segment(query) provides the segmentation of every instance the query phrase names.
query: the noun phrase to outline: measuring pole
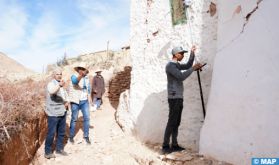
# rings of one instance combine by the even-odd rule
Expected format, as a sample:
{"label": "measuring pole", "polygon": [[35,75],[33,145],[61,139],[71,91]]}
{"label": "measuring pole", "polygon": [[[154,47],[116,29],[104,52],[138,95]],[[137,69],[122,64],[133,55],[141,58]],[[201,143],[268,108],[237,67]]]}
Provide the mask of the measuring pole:
{"label": "measuring pole", "polygon": [[[204,102],[203,93],[202,88],[200,75],[200,71],[202,71],[201,69],[199,70],[197,70],[198,81],[199,85],[200,93],[201,100],[203,113],[204,119],[206,115],[206,112]],[[193,38],[192,33],[191,20],[189,18],[189,14],[187,9],[187,7],[188,9],[191,4],[191,0],[186,0],[185,3],[186,7],[185,11],[186,9],[186,18],[188,15],[188,20],[190,35],[192,44],[193,46]],[[197,61],[196,58],[195,56],[195,61]],[[203,66],[207,64],[205,62],[205,64]]]}
{"label": "measuring pole", "polygon": [[206,115],[206,114],[204,102],[203,93],[201,83],[200,74],[200,70],[197,70],[198,82],[199,84],[200,94],[202,105],[203,113],[204,119]]}

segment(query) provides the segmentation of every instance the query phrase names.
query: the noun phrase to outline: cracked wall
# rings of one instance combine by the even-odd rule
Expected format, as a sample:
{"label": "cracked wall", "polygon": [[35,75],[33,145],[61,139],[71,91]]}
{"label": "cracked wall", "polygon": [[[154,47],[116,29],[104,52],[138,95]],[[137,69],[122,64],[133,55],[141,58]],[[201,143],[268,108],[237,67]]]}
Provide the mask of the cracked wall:
{"label": "cracked wall", "polygon": [[278,157],[279,153],[279,132],[278,134],[279,126],[278,120],[279,112],[279,76],[278,71],[279,51],[278,47],[279,39],[279,22],[276,17],[279,13],[278,9],[279,1],[271,0],[251,0],[221,1],[218,1],[218,41],[217,54],[215,58],[213,71],[212,82],[207,108],[207,115],[204,126],[202,127],[200,143],[200,153],[235,164],[242,165],[251,164],[251,157]]}
{"label": "cracked wall", "polygon": [[[124,102],[121,101],[116,115],[123,130],[132,132],[141,140],[148,143],[162,143],[164,131],[168,117],[167,89],[165,69],[165,65],[171,58],[170,52],[173,46],[180,45],[189,50],[193,42],[197,47],[197,59],[208,63],[201,74],[204,93],[205,102],[207,102],[211,79],[213,60],[216,53],[217,23],[217,13],[213,14],[216,9],[211,2],[215,3],[217,2],[206,0],[194,0],[188,11],[187,23],[174,26],[172,24],[169,0],[157,1],[141,0],[139,1],[131,1],[131,53],[133,69],[131,75],[131,85],[130,92],[126,92],[126,97],[129,98],[129,106]],[[198,151],[200,130],[203,120],[203,116],[198,84],[197,75],[195,72],[184,82],[184,107],[178,139],[181,145]],[[185,62],[190,54],[185,54]],[[212,12],[207,12],[210,7],[210,3]],[[125,100],[124,98],[119,100]]]}

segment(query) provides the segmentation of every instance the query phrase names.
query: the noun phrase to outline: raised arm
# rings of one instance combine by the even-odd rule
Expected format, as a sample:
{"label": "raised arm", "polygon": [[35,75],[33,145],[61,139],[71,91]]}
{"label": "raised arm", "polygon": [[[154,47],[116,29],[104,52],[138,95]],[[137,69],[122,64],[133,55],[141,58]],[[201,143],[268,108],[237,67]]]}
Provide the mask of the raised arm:
{"label": "raised arm", "polygon": [[47,86],[47,89],[48,93],[52,95],[57,94],[57,93],[61,87],[62,87],[66,84],[65,83],[62,79],[60,82],[56,84],[53,82],[49,82]]}
{"label": "raised arm", "polygon": [[177,64],[173,63],[169,63],[166,67],[166,72],[171,75],[177,79],[181,81],[185,80],[188,76],[190,76],[193,71],[193,68],[188,69],[188,70],[183,72],[176,67],[175,65]]}
{"label": "raised arm", "polygon": [[187,70],[186,71],[182,71],[177,68],[175,63],[169,63],[166,67],[166,72],[171,75],[178,79],[178,80],[183,81],[189,76],[190,76],[192,72],[197,70],[201,68],[203,66],[199,63],[197,63],[191,67]]}
{"label": "raised arm", "polygon": [[58,83],[56,84],[52,82],[49,82],[47,86],[48,93],[52,95],[57,94],[58,90],[59,92],[60,87]]}
{"label": "raised arm", "polygon": [[195,56],[196,47],[194,44],[191,49],[190,57],[187,63],[185,64],[181,64],[180,67],[181,65],[181,70],[186,70],[193,66],[193,64]]}
{"label": "raised arm", "polygon": [[187,63],[185,64],[180,64],[181,68],[181,70],[186,70],[192,67],[194,60],[195,55],[193,51],[191,51],[190,57]]}
{"label": "raised arm", "polygon": [[82,78],[86,76],[85,75],[87,74],[87,71],[84,70],[80,70],[78,71],[79,75],[78,76],[74,75],[71,76],[71,80],[72,84],[77,85]]}

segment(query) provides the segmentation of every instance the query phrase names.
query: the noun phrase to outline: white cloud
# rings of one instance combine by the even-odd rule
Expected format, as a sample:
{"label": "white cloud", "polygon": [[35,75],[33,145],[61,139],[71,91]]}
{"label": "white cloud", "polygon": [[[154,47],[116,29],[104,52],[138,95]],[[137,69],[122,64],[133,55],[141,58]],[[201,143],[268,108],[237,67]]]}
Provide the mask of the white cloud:
{"label": "white cloud", "polygon": [[116,4],[114,1],[115,5],[111,4],[110,5],[111,1],[103,1],[79,0],[78,6],[83,15],[84,15],[85,19],[81,25],[81,29],[84,29],[83,33],[79,34],[74,37],[74,41],[68,45],[70,49],[74,49],[77,51],[82,51],[89,52],[93,50],[101,50],[106,49],[106,45],[108,40],[110,41],[110,45],[112,49],[118,49],[129,41],[129,23],[123,25],[121,22],[124,19],[128,19],[127,22],[129,22],[129,8],[130,3],[126,0],[118,0]]}
{"label": "white cloud", "polygon": [[[5,18],[5,27],[10,27],[4,29],[0,27],[0,35],[10,39],[4,40],[0,38],[0,49],[5,48],[7,55],[11,56],[27,67],[37,71],[41,72],[43,67],[46,67],[47,64],[54,63],[64,55],[65,49],[70,56],[102,50],[106,49],[106,44],[109,39],[111,49],[118,49],[129,41],[129,2],[126,0],[119,0],[117,5],[112,5],[107,1],[79,0],[77,4],[80,11],[83,17],[80,24],[74,27],[65,27],[64,23],[71,20],[58,20],[57,13],[52,11],[52,9],[45,8],[34,23],[27,22],[28,15],[21,7],[14,5],[10,5],[4,4],[5,8],[10,14],[0,15],[2,25],[2,18]],[[121,22],[125,22],[124,26]],[[1,1],[0,6],[2,6]]]}
{"label": "white cloud", "polygon": [[14,51],[10,51],[8,54],[27,67],[36,71],[40,72],[44,69],[42,68],[47,66],[47,64],[54,63],[58,60],[57,59],[62,57],[64,53],[64,47],[61,47],[59,33],[57,26],[59,26],[55,16],[50,12],[44,12],[38,21],[38,23],[34,25],[29,27],[32,33],[27,36],[19,38],[17,40],[25,41],[24,46]]}
{"label": "white cloud", "polygon": [[0,47],[1,49],[5,48],[6,50],[10,50],[18,48],[24,41],[25,31],[25,30],[27,23],[27,15],[23,9],[23,8],[15,4],[11,3],[5,3],[5,1],[0,1],[0,21],[1,19],[0,26]]}
{"label": "white cloud", "polygon": [[24,50],[21,50],[17,56],[17,60],[18,59],[24,64],[28,67],[40,72],[49,64],[54,63],[64,55],[65,49],[63,45],[61,43],[61,31],[59,31],[59,23],[56,19],[56,17],[53,13],[49,12],[45,12],[40,18],[37,24],[33,27],[32,28],[32,33],[28,39],[27,38],[28,44],[28,48]]}
{"label": "white cloud", "polygon": [[57,22],[55,19],[55,15],[54,15],[51,13],[46,12],[48,13],[44,13],[37,24],[32,28],[33,30],[31,35],[28,41],[31,50],[32,49],[36,49],[40,48],[45,49],[52,49],[54,46],[55,48],[55,43],[52,42],[58,40],[59,34],[57,27],[56,27],[58,23]]}

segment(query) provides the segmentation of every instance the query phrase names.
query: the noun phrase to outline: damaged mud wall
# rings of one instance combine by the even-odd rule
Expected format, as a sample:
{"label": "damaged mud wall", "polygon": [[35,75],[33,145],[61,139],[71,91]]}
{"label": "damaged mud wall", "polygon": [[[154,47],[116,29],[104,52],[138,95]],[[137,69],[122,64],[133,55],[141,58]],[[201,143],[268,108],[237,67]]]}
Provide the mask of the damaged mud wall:
{"label": "damaged mud wall", "polygon": [[[129,98],[129,106],[119,106],[117,114],[121,119],[120,123],[124,128],[124,130],[129,130],[134,133],[141,140],[145,142],[156,143],[161,143],[168,117],[167,88],[167,83],[165,71],[165,65],[171,58],[170,50],[175,46],[181,46],[189,50],[194,43],[197,47],[197,60],[209,63],[201,74],[204,91],[205,103],[207,100],[211,79],[213,60],[216,52],[217,24],[217,16],[218,6],[216,7],[216,2],[208,0],[196,0],[186,9],[187,13],[186,18],[182,16],[178,19],[172,17],[172,13],[171,2],[175,3],[173,6],[179,7],[180,14],[186,14],[182,9],[181,3],[175,1],[165,0],[161,1],[147,0],[141,1],[131,1],[131,39],[130,39],[132,63],[133,68],[131,78],[131,90],[125,94],[121,100],[128,100],[124,98]],[[189,147],[197,151],[199,142],[199,134],[203,119],[202,107],[199,92],[197,75],[195,72],[184,82],[184,107],[178,140],[182,146]],[[189,54],[185,54],[185,58],[183,62],[187,62]],[[176,19],[176,22],[171,22]],[[125,103],[120,105],[127,105]]]}
{"label": "damaged mud wall", "polygon": [[112,106],[116,109],[117,109],[119,102],[120,94],[125,91],[125,90],[130,89],[131,76],[131,72],[132,68],[130,66],[126,66],[125,68],[124,66],[124,71],[119,72],[110,80],[109,85],[109,89],[108,94],[109,100]]}
{"label": "damaged mud wall", "polygon": [[201,132],[200,149],[200,153],[235,164],[242,165],[251,164],[251,158],[256,157],[278,157],[279,153],[279,124],[278,120],[279,112],[279,76],[278,71],[279,51],[278,47],[279,39],[279,20],[275,17],[279,16],[279,1],[273,0],[253,0],[222,1],[218,1],[218,49],[214,64],[214,70],[212,78],[212,84],[207,107],[207,116]]}
{"label": "damaged mud wall", "polygon": [[29,165],[29,164],[32,160],[37,150],[42,144],[45,138],[47,129],[47,121],[45,116],[42,112],[38,117],[37,119],[33,119],[27,122],[26,123],[23,128],[20,132],[13,135],[11,135],[11,139],[4,144],[0,144],[0,164],[7,165]]}

